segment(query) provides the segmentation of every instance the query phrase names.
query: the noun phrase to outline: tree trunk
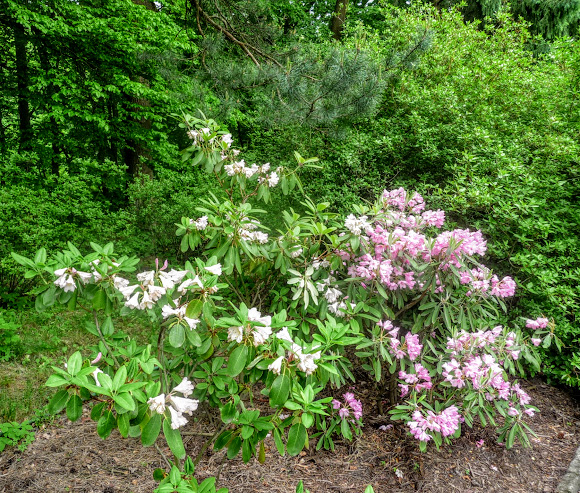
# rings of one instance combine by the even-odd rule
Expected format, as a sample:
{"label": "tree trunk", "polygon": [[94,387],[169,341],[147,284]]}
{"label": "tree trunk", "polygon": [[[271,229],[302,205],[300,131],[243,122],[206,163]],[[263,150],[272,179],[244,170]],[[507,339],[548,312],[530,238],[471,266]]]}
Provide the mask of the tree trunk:
{"label": "tree trunk", "polygon": [[14,23],[13,26],[15,50],[16,61],[17,91],[19,121],[20,141],[20,151],[31,149],[32,131],[31,122],[31,118],[28,100],[29,90],[28,67],[26,51],[27,40],[24,26],[18,23]]}
{"label": "tree trunk", "polygon": [[331,21],[330,27],[332,34],[333,38],[339,41],[341,40],[343,27],[346,19],[346,14],[349,2],[349,0],[337,0],[336,3],[334,12]]}
{"label": "tree trunk", "polygon": [[[140,172],[153,176],[152,170],[144,161],[150,159],[150,153],[146,146],[136,139],[128,139],[127,146],[123,151],[124,161],[127,167],[128,173],[132,176]],[[152,127],[152,123],[150,119],[139,117],[138,111],[133,110],[134,116],[130,117],[132,122],[137,122],[143,131],[144,136],[148,134]],[[152,0],[133,0],[134,4],[143,6],[148,10],[155,11],[157,10]],[[131,102],[132,106],[145,107],[151,107],[150,102],[146,99],[132,97]],[[138,76],[133,79],[148,87],[150,82],[142,76]]]}

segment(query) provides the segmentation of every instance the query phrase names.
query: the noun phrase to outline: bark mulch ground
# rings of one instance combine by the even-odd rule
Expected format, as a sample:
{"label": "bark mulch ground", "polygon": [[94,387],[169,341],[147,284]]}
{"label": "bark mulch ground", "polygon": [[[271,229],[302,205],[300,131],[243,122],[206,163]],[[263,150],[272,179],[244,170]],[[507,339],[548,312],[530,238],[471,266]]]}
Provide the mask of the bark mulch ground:
{"label": "bark mulch ground", "polygon": [[[531,437],[533,447],[525,449],[518,445],[509,451],[497,443],[492,430],[480,429],[468,430],[452,447],[446,446],[438,451],[432,446],[423,454],[401,426],[385,432],[378,429],[379,424],[387,424],[388,420],[374,419],[366,426],[364,434],[351,444],[339,444],[335,451],[304,452],[298,457],[278,456],[273,441],[268,442],[265,465],[253,460],[244,465],[241,459],[224,460],[224,452],[208,451],[198,467],[197,476],[201,479],[219,474],[219,486],[228,487],[231,493],[293,493],[299,480],[313,493],[341,492],[362,493],[368,484],[372,484],[376,493],[396,492],[463,493],[475,492],[552,493],[563,476],[579,445],[580,427],[580,406],[578,400],[569,393],[535,380],[523,384],[541,412],[529,421],[538,437]],[[97,436],[94,422],[84,416],[79,422],[71,423],[64,418],[36,434],[36,439],[24,453],[7,449],[0,456],[0,493],[40,492],[45,493],[71,492],[94,493],[151,493],[156,485],[152,478],[152,471],[164,464],[155,448],[143,448],[137,439],[122,439],[116,431],[105,441]],[[188,453],[194,458],[201,449],[206,438],[197,434],[185,436]],[[197,421],[188,429],[187,433],[207,433],[213,430]],[[483,439],[485,443],[479,448],[476,443]],[[165,445],[161,438],[158,445],[163,449]],[[403,477],[395,475],[397,469]]]}

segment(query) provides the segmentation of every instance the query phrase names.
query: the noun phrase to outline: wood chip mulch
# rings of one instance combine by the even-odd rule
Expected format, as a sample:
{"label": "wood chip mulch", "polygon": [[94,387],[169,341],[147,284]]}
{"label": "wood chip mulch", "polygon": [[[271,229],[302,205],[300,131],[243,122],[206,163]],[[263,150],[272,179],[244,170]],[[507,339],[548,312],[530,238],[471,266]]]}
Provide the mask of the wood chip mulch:
{"label": "wood chip mulch", "polygon": [[[389,431],[378,430],[379,424],[388,424],[388,419],[375,418],[366,426],[364,434],[351,444],[338,444],[335,451],[306,451],[297,457],[279,456],[271,439],[266,440],[266,464],[259,464],[254,458],[246,465],[240,459],[224,460],[224,452],[208,452],[197,468],[198,479],[219,475],[219,486],[228,487],[231,493],[293,493],[299,480],[313,493],[362,493],[368,484],[372,484],[376,493],[398,492],[461,493],[479,492],[542,493],[554,492],[580,444],[580,401],[569,392],[549,386],[538,380],[522,383],[541,412],[528,421],[538,437],[530,437],[533,447],[525,449],[518,445],[509,451],[497,443],[492,430],[475,428],[467,431],[452,447],[444,446],[438,452],[432,445],[423,455],[401,425]],[[143,448],[138,439],[122,439],[116,431],[105,441],[97,436],[95,423],[84,415],[78,422],[72,423],[62,418],[46,429],[37,431],[36,439],[24,453],[8,448],[0,456],[0,493],[51,493],[68,492],[91,493],[151,493],[156,486],[151,474],[155,468],[165,466],[155,447]],[[207,438],[194,434],[214,431],[199,420],[187,429],[186,444],[188,453],[194,458]],[[158,443],[162,450],[167,447],[161,438]]]}

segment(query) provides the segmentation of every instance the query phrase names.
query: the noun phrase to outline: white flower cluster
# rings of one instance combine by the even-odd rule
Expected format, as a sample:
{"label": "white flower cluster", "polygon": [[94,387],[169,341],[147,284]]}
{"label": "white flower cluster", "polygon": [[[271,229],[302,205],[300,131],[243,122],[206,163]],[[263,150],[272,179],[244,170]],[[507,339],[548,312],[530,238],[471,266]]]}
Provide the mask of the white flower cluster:
{"label": "white flower cluster", "polygon": [[74,292],[77,287],[76,283],[76,279],[79,279],[82,284],[86,284],[93,279],[93,274],[85,272],[79,271],[73,268],[63,268],[54,271],[54,274],[59,277],[53,282],[56,286],[64,290],[64,292]]}
{"label": "white flower cluster", "polygon": [[[150,398],[147,402],[151,411],[160,414],[164,414],[167,408],[169,410],[171,418],[171,428],[175,430],[181,427],[187,423],[187,419],[183,416],[184,412],[192,416],[192,412],[197,410],[199,404],[198,400],[187,398],[193,393],[194,385],[187,378],[183,378],[182,382],[171,391],[167,396],[161,394],[154,398]],[[174,393],[180,393],[185,397],[177,397]]]}
{"label": "white flower cluster", "polygon": [[258,325],[248,324],[245,328],[244,326],[232,327],[228,328],[228,341],[235,341],[240,344],[243,340],[243,336],[251,334],[253,337],[253,342],[256,347],[266,342],[272,332],[271,323],[271,316],[262,316],[260,312],[255,308],[251,308],[248,312],[248,322],[257,322],[264,325]]}
{"label": "white flower cluster", "polygon": [[[176,288],[179,293],[184,294],[189,287],[194,286],[200,289],[204,289],[203,283],[197,275],[192,279],[187,279],[183,282],[184,277],[188,274],[188,270],[178,271],[173,269],[168,272],[161,270],[157,272],[157,277],[162,286],[155,284],[156,277],[156,271],[149,271],[143,272],[137,275],[137,279],[141,284],[130,285],[128,280],[119,277],[115,277],[114,282],[114,286],[122,293],[126,300],[124,305],[130,308],[143,310],[153,308],[153,306],[168,290]],[[218,276],[222,274],[221,263],[204,268],[210,273]],[[191,319],[186,320],[187,317],[182,316],[180,311],[173,313],[169,313],[170,307],[164,309],[167,316],[176,315],[186,321],[193,329]],[[211,295],[217,291],[217,286],[207,290]],[[180,303],[178,298],[175,303]]]}
{"label": "white flower cluster", "polygon": [[367,230],[372,228],[372,225],[366,220],[368,219],[366,215],[364,215],[359,218],[351,214],[345,219],[345,227],[353,234],[359,236],[362,232],[366,232]]}
{"label": "white flower cluster", "polygon": [[[188,137],[195,142],[201,144],[205,143],[204,136],[208,136],[212,134],[211,129],[206,127],[198,130],[192,129],[187,132]],[[209,143],[213,143],[216,139],[215,137],[211,139],[210,138]],[[231,140],[231,134],[230,137]]]}
{"label": "white flower cluster", "polygon": [[266,163],[261,166],[254,164],[248,167],[243,159],[224,166],[224,168],[228,176],[242,175],[249,179],[257,175],[259,183],[265,183],[270,187],[275,187],[279,181],[279,174],[283,168],[279,167],[275,171],[268,173],[270,170],[270,163]]}
{"label": "white flower cluster", "polygon": [[[286,326],[284,328],[274,335],[278,340],[284,340],[289,342],[292,344],[289,356],[287,360],[289,362],[296,360],[298,361],[297,369],[304,372],[305,372],[307,376],[312,374],[319,366],[314,362],[322,357],[320,351],[313,353],[305,354],[302,347],[294,342]],[[280,356],[268,366],[268,369],[275,374],[280,375],[285,356]]]}
{"label": "white flower cluster", "polygon": [[196,220],[192,219],[189,220],[189,225],[194,225],[197,230],[200,231],[205,230],[208,225],[208,217],[204,215]]}
{"label": "white flower cluster", "polygon": [[238,231],[240,238],[245,241],[249,242],[253,242],[261,244],[267,243],[268,239],[268,234],[257,230],[257,228],[261,225],[259,221],[255,220],[243,220]]}
{"label": "white flower cluster", "polygon": [[184,305],[173,308],[168,304],[162,307],[162,315],[164,319],[166,319],[172,316],[176,316],[179,320],[183,320],[189,327],[192,330],[196,328],[200,321],[197,319],[193,319],[185,316],[187,305]]}

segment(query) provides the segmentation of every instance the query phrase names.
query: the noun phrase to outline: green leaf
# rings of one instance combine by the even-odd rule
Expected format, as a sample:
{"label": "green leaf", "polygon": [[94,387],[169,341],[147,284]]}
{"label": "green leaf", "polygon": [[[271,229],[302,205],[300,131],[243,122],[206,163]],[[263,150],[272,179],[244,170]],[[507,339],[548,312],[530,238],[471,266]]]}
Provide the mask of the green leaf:
{"label": "green leaf", "polygon": [[104,290],[100,289],[96,292],[96,293],[94,297],[93,296],[92,305],[93,309],[98,310],[104,309],[106,306],[106,294]]}
{"label": "green leaf", "polygon": [[82,366],[82,358],[81,353],[77,351],[72,355],[70,357],[67,362],[67,371],[70,375],[75,376],[80,370]]}
{"label": "green leaf", "polygon": [[185,340],[185,332],[184,327],[180,324],[175,324],[171,329],[169,333],[169,342],[171,346],[176,348],[180,347],[184,344]]}
{"label": "green leaf", "polygon": [[112,384],[112,390],[117,392],[120,388],[125,382],[127,378],[127,370],[126,366],[122,365],[116,373],[113,379]]}
{"label": "green leaf", "polygon": [[115,417],[111,411],[107,410],[100,418],[97,424],[97,433],[101,438],[105,439],[109,436],[116,425],[116,421]]}
{"label": "green leaf", "polygon": [[124,413],[117,416],[117,425],[120,433],[123,438],[127,438],[129,434],[130,424],[130,420],[129,413]]}
{"label": "green leaf", "polygon": [[146,447],[150,446],[154,444],[160,432],[162,419],[160,414],[155,413],[149,420],[143,429],[141,436],[141,440],[142,444]]}
{"label": "green leaf", "polygon": [[235,377],[245,368],[247,360],[248,354],[248,346],[242,345],[234,349],[230,355],[227,366],[227,375],[231,377]]}
{"label": "green leaf", "polygon": [[231,422],[235,418],[236,412],[236,407],[234,403],[235,402],[229,401],[228,403],[224,405],[221,409],[221,417],[223,422],[227,424]]}
{"label": "green leaf", "polygon": [[301,423],[295,423],[290,429],[288,435],[287,446],[287,450],[290,456],[295,456],[301,452],[305,445],[307,437],[307,431],[305,426]]}
{"label": "green leaf", "polygon": [[285,448],[279,431],[276,427],[273,432],[274,439],[277,450],[280,455],[283,456],[285,455]]}
{"label": "green leaf", "polygon": [[185,331],[185,333],[190,344],[195,347],[200,347],[202,343],[200,336],[196,330],[190,329]]}
{"label": "green leaf", "polygon": [[114,401],[120,406],[128,411],[132,411],[135,410],[135,402],[131,395],[126,392],[125,392],[112,396]]}
{"label": "green leaf", "polygon": [[69,398],[68,390],[64,389],[56,393],[51,399],[48,405],[48,410],[51,414],[55,414],[60,412],[66,405]]}
{"label": "green leaf", "polygon": [[241,437],[237,436],[230,442],[230,443],[227,450],[227,457],[228,459],[232,459],[237,456],[239,452],[242,445],[242,441]]}
{"label": "green leaf", "polygon": [[270,402],[270,406],[274,408],[278,408],[283,406],[286,402],[290,391],[291,383],[289,376],[285,374],[282,374],[277,377],[272,384],[269,395]]}
{"label": "green leaf", "polygon": [[189,318],[196,319],[198,319],[203,309],[203,303],[200,299],[195,299],[188,303],[185,314],[185,316]]}
{"label": "green leaf", "polygon": [[67,403],[66,408],[66,413],[69,420],[73,422],[78,420],[82,414],[82,401],[79,396],[75,394],[70,397]]}
{"label": "green leaf", "polygon": [[69,380],[60,375],[54,374],[48,378],[48,379],[45,385],[49,387],[57,387],[68,384]]}
{"label": "green leaf", "polygon": [[175,457],[181,460],[185,458],[186,454],[185,449],[180,432],[171,428],[170,420],[166,419],[163,422],[163,429],[164,435],[168,445]]}

